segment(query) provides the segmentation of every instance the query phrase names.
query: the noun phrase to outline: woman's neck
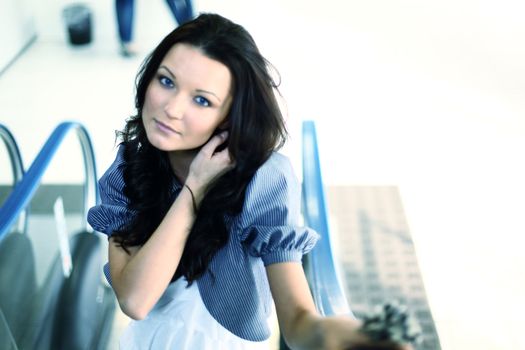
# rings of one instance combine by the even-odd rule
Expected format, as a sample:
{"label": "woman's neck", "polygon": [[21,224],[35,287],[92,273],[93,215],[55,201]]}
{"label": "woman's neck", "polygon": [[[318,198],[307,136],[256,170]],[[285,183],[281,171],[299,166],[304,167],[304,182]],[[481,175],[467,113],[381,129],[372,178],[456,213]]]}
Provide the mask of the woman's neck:
{"label": "woman's neck", "polygon": [[198,150],[186,150],[184,151],[176,151],[168,152],[168,156],[172,170],[175,176],[180,182],[182,184],[184,184],[188,175],[191,163],[198,152]]}

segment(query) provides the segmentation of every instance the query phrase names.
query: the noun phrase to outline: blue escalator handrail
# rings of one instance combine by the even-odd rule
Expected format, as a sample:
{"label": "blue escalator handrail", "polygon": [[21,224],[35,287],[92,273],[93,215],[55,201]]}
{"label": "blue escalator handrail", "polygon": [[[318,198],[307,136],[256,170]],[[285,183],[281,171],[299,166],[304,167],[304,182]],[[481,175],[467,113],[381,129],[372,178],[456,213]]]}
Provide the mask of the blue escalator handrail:
{"label": "blue escalator handrail", "polygon": [[9,155],[11,161],[14,178],[14,184],[21,180],[24,174],[22,158],[17,144],[15,139],[12,134],[7,127],[0,123],[0,137],[4,142],[7,148]]}
{"label": "blue escalator handrail", "polygon": [[[34,195],[47,168],[57,151],[60,147],[66,135],[71,131],[76,131],[78,137],[81,145],[84,160],[85,170],[84,201],[84,212],[86,213],[90,206],[95,205],[98,201],[98,190],[96,182],[97,179],[95,159],[91,140],[87,131],[84,126],[77,122],[69,122],[60,123],[54,130],[19,183],[15,187],[6,200],[4,204],[0,209],[0,240],[2,239],[18,216],[28,205]],[[88,231],[92,231],[86,221],[86,215],[83,215],[83,225]]]}
{"label": "blue escalator handrail", "polygon": [[303,128],[303,198],[303,214],[306,225],[314,229],[320,234],[321,238],[315,247],[306,257],[306,272],[314,299],[319,312],[324,315],[352,315],[339,278],[337,272],[337,267],[334,261],[334,257],[329,229],[326,202],[321,173],[315,126],[314,121],[303,121]]}
{"label": "blue escalator handrail", "polygon": [[[21,181],[23,177],[24,173],[23,163],[17,142],[12,134],[6,126],[0,124],[0,139],[2,139],[7,149],[11,163],[11,165],[13,176],[13,185],[14,185]],[[16,229],[20,232],[25,232],[27,224],[27,214],[25,210],[18,215],[19,221]]]}

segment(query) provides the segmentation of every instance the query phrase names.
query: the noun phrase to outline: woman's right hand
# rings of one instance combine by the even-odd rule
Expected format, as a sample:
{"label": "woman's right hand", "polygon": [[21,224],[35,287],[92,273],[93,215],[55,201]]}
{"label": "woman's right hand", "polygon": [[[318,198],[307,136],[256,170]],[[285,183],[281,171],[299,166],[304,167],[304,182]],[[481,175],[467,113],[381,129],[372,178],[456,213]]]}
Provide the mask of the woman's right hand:
{"label": "woman's right hand", "polygon": [[195,157],[190,166],[189,172],[185,184],[190,187],[195,197],[196,204],[200,203],[207,185],[215,179],[223,174],[234,166],[229,153],[228,148],[218,152],[215,151],[221,144],[225,142],[228,136],[228,131],[224,131],[212,137],[201,149]]}

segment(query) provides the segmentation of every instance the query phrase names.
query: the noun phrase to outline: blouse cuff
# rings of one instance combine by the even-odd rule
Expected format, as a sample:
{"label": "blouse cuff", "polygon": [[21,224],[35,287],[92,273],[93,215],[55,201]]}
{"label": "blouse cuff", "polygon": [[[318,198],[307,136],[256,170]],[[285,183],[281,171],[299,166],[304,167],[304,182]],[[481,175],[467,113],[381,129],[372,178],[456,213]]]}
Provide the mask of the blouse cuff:
{"label": "blouse cuff", "polygon": [[302,262],[303,250],[280,250],[278,251],[274,251],[262,256],[261,257],[265,266],[277,263],[288,262]]}
{"label": "blouse cuff", "polygon": [[88,213],[87,220],[90,225],[97,231],[106,234],[110,238],[114,231],[120,230],[125,227],[128,222],[132,219],[133,215],[132,211],[129,210],[124,207],[114,205],[100,204],[90,209]]}

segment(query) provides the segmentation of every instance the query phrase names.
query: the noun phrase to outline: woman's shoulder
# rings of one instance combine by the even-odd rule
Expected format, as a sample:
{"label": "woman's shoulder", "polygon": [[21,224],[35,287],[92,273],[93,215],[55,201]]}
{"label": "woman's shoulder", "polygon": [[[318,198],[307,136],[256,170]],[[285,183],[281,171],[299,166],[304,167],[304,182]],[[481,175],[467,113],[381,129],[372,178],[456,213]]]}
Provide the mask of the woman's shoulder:
{"label": "woman's shoulder", "polygon": [[116,157],[114,161],[99,180],[99,187],[100,203],[90,209],[88,213],[87,219],[90,224],[95,230],[111,235],[114,231],[119,230],[128,223],[134,212],[128,209],[129,200],[124,193],[124,182],[122,165],[125,163],[123,154],[124,152],[124,145],[120,144]]}
{"label": "woman's shoulder", "polygon": [[124,154],[126,150],[126,144],[122,143],[118,145],[117,152],[114,160],[108,170],[113,169],[119,169],[125,162]]}
{"label": "woman's shoulder", "polygon": [[117,153],[115,159],[99,180],[99,188],[101,191],[101,195],[107,194],[113,197],[123,199],[122,192],[124,185],[123,166],[125,163],[124,155],[125,149],[125,144],[120,144],[118,148]]}
{"label": "woman's shoulder", "polygon": [[270,156],[259,168],[256,173],[256,177],[262,175],[272,175],[272,177],[276,177],[283,176],[286,178],[295,177],[295,175],[290,159],[285,155],[281,153],[274,151]]}
{"label": "woman's shoulder", "polygon": [[296,176],[290,160],[286,155],[274,151],[270,156],[257,170],[248,187],[247,192],[247,197],[246,201],[250,202],[254,201],[258,202],[268,196],[273,197],[277,196],[282,197],[286,197],[291,193],[295,193],[299,188],[299,181]]}

